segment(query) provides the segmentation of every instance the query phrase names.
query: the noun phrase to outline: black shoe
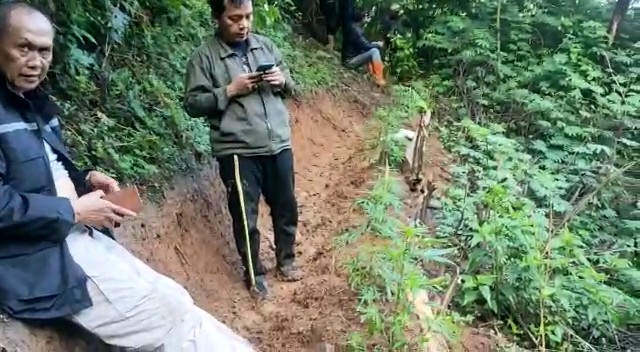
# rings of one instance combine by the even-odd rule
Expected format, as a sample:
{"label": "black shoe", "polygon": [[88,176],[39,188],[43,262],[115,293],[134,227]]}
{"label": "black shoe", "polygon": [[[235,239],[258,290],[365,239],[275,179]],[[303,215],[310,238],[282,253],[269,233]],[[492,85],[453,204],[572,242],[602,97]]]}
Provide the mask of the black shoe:
{"label": "black shoe", "polygon": [[270,292],[269,291],[266,281],[266,277],[264,275],[255,276],[255,286],[252,287],[252,285],[250,277],[245,278],[245,285],[252,295],[258,297],[256,298],[264,299],[268,298]]}
{"label": "black shoe", "polygon": [[294,263],[290,263],[278,267],[278,275],[283,281],[290,282],[300,281],[302,278],[302,273],[298,267]]}

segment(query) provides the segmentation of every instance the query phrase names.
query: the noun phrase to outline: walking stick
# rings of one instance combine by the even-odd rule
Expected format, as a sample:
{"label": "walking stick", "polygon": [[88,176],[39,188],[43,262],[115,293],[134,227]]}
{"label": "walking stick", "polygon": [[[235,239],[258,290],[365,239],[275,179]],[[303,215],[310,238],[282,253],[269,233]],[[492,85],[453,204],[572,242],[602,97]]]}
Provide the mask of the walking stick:
{"label": "walking stick", "polygon": [[237,188],[242,216],[245,238],[246,248],[246,252],[249,274],[250,272],[250,281],[252,290],[257,291],[256,287],[256,283],[251,254],[251,249],[249,233],[248,225],[245,206],[243,194],[242,181],[240,176],[238,155],[233,155],[234,161],[235,181]]}

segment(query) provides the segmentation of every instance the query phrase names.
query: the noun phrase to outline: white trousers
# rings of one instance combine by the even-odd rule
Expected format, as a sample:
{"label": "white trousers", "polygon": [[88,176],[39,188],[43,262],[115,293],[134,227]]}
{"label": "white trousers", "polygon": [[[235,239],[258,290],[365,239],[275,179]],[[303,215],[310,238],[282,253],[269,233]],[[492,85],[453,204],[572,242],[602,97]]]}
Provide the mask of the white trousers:
{"label": "white trousers", "polygon": [[171,279],[156,272],[110,238],[97,231],[93,231],[93,237],[86,228],[78,227],[73,230],[66,240],[74,261],[80,265],[88,276],[88,290],[94,305],[68,318],[85,328],[108,344],[133,351],[198,352],[250,352],[255,351],[249,342],[238,335],[229,328],[195,305],[189,293],[180,285]]}

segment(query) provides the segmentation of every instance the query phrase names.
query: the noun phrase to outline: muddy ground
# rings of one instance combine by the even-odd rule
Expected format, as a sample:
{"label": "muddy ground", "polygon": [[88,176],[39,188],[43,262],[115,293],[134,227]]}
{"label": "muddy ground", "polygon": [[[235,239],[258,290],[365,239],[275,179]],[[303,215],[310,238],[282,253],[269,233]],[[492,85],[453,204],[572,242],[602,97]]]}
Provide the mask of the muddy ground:
{"label": "muddy ground", "polygon": [[[349,331],[360,328],[359,319],[354,309],[356,297],[347,284],[347,279],[340,269],[340,260],[332,249],[334,237],[356,221],[358,216],[351,209],[354,200],[366,190],[371,173],[363,150],[366,124],[373,107],[362,103],[362,95],[358,99],[351,93],[337,97],[327,93],[321,93],[298,102],[290,102],[296,174],[296,188],[300,209],[300,223],[297,250],[299,261],[305,271],[305,280],[295,283],[280,283],[271,274],[272,300],[257,302],[249,296],[241,281],[239,261],[231,235],[223,188],[217,177],[215,164],[194,175],[176,180],[173,190],[166,192],[166,200],[162,205],[148,204],[141,218],[124,226],[117,234],[119,241],[158,271],[168,275],[187,287],[198,304],[250,340],[263,351],[303,351],[319,341],[339,343]],[[9,352],[18,351],[88,351],[88,346],[70,336],[66,327],[62,327],[63,335],[43,329],[29,329],[15,322],[0,322],[0,346],[4,345]],[[267,268],[273,269],[274,265],[271,226],[267,207],[262,205],[259,225],[263,231],[261,252]],[[484,351],[489,349],[471,347],[476,341],[463,350]],[[438,157],[436,163],[446,159]]]}
{"label": "muddy ground", "polygon": [[[297,192],[300,209],[300,223],[297,250],[299,261],[305,271],[305,280],[295,283],[281,283],[272,278],[272,300],[258,303],[249,296],[241,281],[238,258],[230,231],[230,223],[226,209],[225,194],[218,179],[215,164],[196,174],[176,181],[174,189],[167,192],[163,205],[149,204],[139,220],[125,225],[117,233],[118,240],[155,269],[170,276],[188,288],[197,303],[253,342],[264,351],[301,351],[315,340],[338,340],[358,325],[358,319],[354,311],[354,296],[339,270],[331,249],[333,237],[353,219],[349,210],[353,201],[365,187],[366,165],[362,158],[363,134],[369,108],[344,98],[338,99],[325,93],[306,98],[302,102],[291,102]],[[10,351],[69,351],[76,349],[77,341],[58,341],[56,334],[42,329],[26,329],[21,324],[2,322],[0,326],[0,343]],[[262,255],[268,268],[274,267],[271,227],[268,208],[261,207],[260,225],[263,230]],[[85,350],[84,346],[78,346],[76,350]]]}
{"label": "muddy ground", "polygon": [[[356,326],[358,321],[353,309],[354,296],[349,289],[345,278],[336,268],[337,264],[331,250],[333,237],[352,220],[349,210],[353,200],[365,187],[366,164],[360,159],[363,131],[369,113],[361,106],[323,94],[291,104],[296,175],[296,184],[300,213],[297,249],[298,260],[305,272],[305,280],[295,283],[280,283],[271,275],[272,296],[270,300],[258,303],[249,296],[241,281],[238,258],[232,240],[223,192],[213,170],[206,171],[193,180],[193,186],[183,185],[181,197],[169,196],[169,201],[160,209],[149,210],[145,217],[146,229],[138,227],[137,236],[126,244],[161,272],[167,273],[188,287],[198,303],[265,351],[301,351],[316,339],[338,340]],[[260,227],[263,231],[261,250],[265,265],[271,270],[274,266],[271,226],[268,208],[263,204],[260,216]]]}

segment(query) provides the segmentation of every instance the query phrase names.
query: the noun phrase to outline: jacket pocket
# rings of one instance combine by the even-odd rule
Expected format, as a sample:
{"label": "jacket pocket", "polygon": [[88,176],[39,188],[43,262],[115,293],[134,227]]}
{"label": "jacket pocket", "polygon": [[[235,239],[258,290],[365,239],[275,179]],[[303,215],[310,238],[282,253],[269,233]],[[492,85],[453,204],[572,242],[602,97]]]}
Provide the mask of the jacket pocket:
{"label": "jacket pocket", "polygon": [[49,174],[50,174],[48,161],[44,153],[44,146],[41,151],[33,146],[29,146],[15,153],[12,153],[7,161],[7,166],[6,183],[10,185],[18,191],[30,193],[40,193],[49,188]]}
{"label": "jacket pocket", "polygon": [[224,143],[228,143],[251,148],[260,148],[266,146],[269,140],[264,111],[260,97],[256,94],[253,94],[240,98],[229,106],[220,123],[220,140]]}
{"label": "jacket pocket", "polygon": [[[65,258],[63,258],[63,247],[61,243],[32,253],[22,255],[0,258],[0,299],[3,301],[21,301],[58,295],[65,289],[64,279],[68,273],[65,267]],[[12,246],[8,242],[2,246]],[[9,249],[4,252],[12,252]]]}
{"label": "jacket pocket", "polygon": [[41,156],[26,160],[10,165],[7,177],[7,183],[11,185],[15,190],[27,193],[46,193],[45,191],[49,190],[49,178],[48,161],[44,156]]}
{"label": "jacket pocket", "polygon": [[291,137],[290,117],[286,106],[281,98],[276,95],[271,95],[267,103],[268,103],[269,119],[270,119],[273,131],[273,141],[277,143],[284,143],[289,141]]}
{"label": "jacket pocket", "polygon": [[237,126],[239,123],[238,118],[227,112],[222,115],[219,125],[219,129],[221,138],[226,138],[235,136],[237,133]]}

